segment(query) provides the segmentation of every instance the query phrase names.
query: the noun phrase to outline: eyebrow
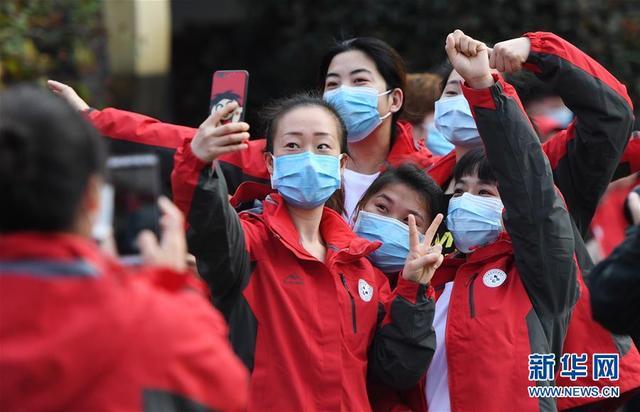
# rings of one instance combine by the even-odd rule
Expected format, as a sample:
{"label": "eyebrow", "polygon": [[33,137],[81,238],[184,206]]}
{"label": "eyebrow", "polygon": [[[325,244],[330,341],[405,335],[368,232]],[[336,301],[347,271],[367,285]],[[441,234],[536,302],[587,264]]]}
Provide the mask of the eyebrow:
{"label": "eyebrow", "polygon": [[[370,70],[363,68],[359,68],[361,69],[356,69],[350,72],[350,76],[361,73],[363,72],[366,73],[373,75],[373,74]],[[330,72],[328,73],[327,73],[326,77],[341,77],[336,73]]]}
{"label": "eyebrow", "polygon": [[450,80],[445,84],[448,85],[461,84],[461,80]]}
{"label": "eyebrow", "polygon": [[376,195],[376,198],[382,198],[389,202],[390,203],[394,204],[394,202],[392,198],[387,195],[383,193]]}

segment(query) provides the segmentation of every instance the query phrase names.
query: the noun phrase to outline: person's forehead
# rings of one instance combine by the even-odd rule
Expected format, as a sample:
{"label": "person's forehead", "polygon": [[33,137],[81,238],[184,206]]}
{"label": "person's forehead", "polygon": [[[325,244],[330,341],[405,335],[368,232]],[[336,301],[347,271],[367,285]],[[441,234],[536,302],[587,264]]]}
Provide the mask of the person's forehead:
{"label": "person's forehead", "polygon": [[382,195],[386,196],[392,200],[395,205],[408,209],[415,209],[421,213],[425,213],[426,204],[422,196],[415,190],[403,183],[394,183],[386,186],[376,194],[377,196]]}
{"label": "person's forehead", "polygon": [[283,134],[296,131],[301,132],[324,133],[330,134],[336,137],[337,127],[336,120],[326,109],[319,107],[314,107],[302,106],[294,109],[283,115],[278,124],[278,134]]}
{"label": "person's forehead", "polygon": [[364,69],[370,72],[374,75],[380,76],[373,60],[363,52],[359,50],[349,50],[335,56],[330,63],[327,74],[336,74],[342,76],[348,75],[352,72],[356,70]]}

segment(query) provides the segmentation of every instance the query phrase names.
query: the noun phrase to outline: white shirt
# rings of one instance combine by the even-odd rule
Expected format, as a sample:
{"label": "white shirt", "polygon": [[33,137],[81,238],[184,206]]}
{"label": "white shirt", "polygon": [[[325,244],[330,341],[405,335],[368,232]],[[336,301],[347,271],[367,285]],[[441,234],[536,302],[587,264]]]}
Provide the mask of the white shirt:
{"label": "white shirt", "polygon": [[443,291],[436,303],[433,325],[436,335],[436,349],[430,365],[427,372],[427,377],[425,391],[429,412],[450,412],[451,410],[448,382],[448,367],[447,363],[445,335],[449,303],[453,286],[453,281],[446,283]]}
{"label": "white shirt", "polygon": [[345,210],[345,218],[348,224],[353,223],[352,218],[358,203],[366,191],[371,185],[375,179],[379,176],[379,172],[371,175],[361,174],[345,168],[343,175],[344,190],[345,196],[344,206]]}

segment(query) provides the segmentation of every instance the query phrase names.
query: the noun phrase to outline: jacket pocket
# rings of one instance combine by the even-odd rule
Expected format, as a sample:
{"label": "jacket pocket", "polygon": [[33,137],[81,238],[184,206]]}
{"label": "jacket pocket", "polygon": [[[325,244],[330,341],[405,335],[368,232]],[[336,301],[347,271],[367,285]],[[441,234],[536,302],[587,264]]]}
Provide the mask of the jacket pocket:
{"label": "jacket pocket", "polygon": [[346,279],[344,275],[345,274],[340,273],[339,275],[342,283],[350,299],[351,305],[352,316],[352,320],[353,332],[357,334],[357,329],[356,308],[356,304],[355,299],[349,287]]}

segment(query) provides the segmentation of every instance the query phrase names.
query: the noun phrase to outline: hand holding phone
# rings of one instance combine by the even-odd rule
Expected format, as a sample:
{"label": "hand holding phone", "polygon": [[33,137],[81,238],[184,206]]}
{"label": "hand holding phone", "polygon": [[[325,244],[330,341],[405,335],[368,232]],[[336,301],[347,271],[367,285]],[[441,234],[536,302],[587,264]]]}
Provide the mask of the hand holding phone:
{"label": "hand holding phone", "polygon": [[222,110],[228,105],[234,102],[238,105],[234,111],[227,113],[221,119],[222,124],[242,122],[244,118],[247,95],[248,79],[249,73],[245,70],[223,70],[217,71],[213,74],[211,95],[210,108],[210,115]]}
{"label": "hand holding phone", "polygon": [[232,113],[237,109],[237,103],[233,102],[223,107],[221,110],[210,115],[200,126],[190,145],[194,155],[201,160],[208,163],[213,161],[220,155],[246,149],[248,148],[247,142],[250,136],[248,132],[249,128],[248,124],[244,122],[222,124],[222,119]]}

